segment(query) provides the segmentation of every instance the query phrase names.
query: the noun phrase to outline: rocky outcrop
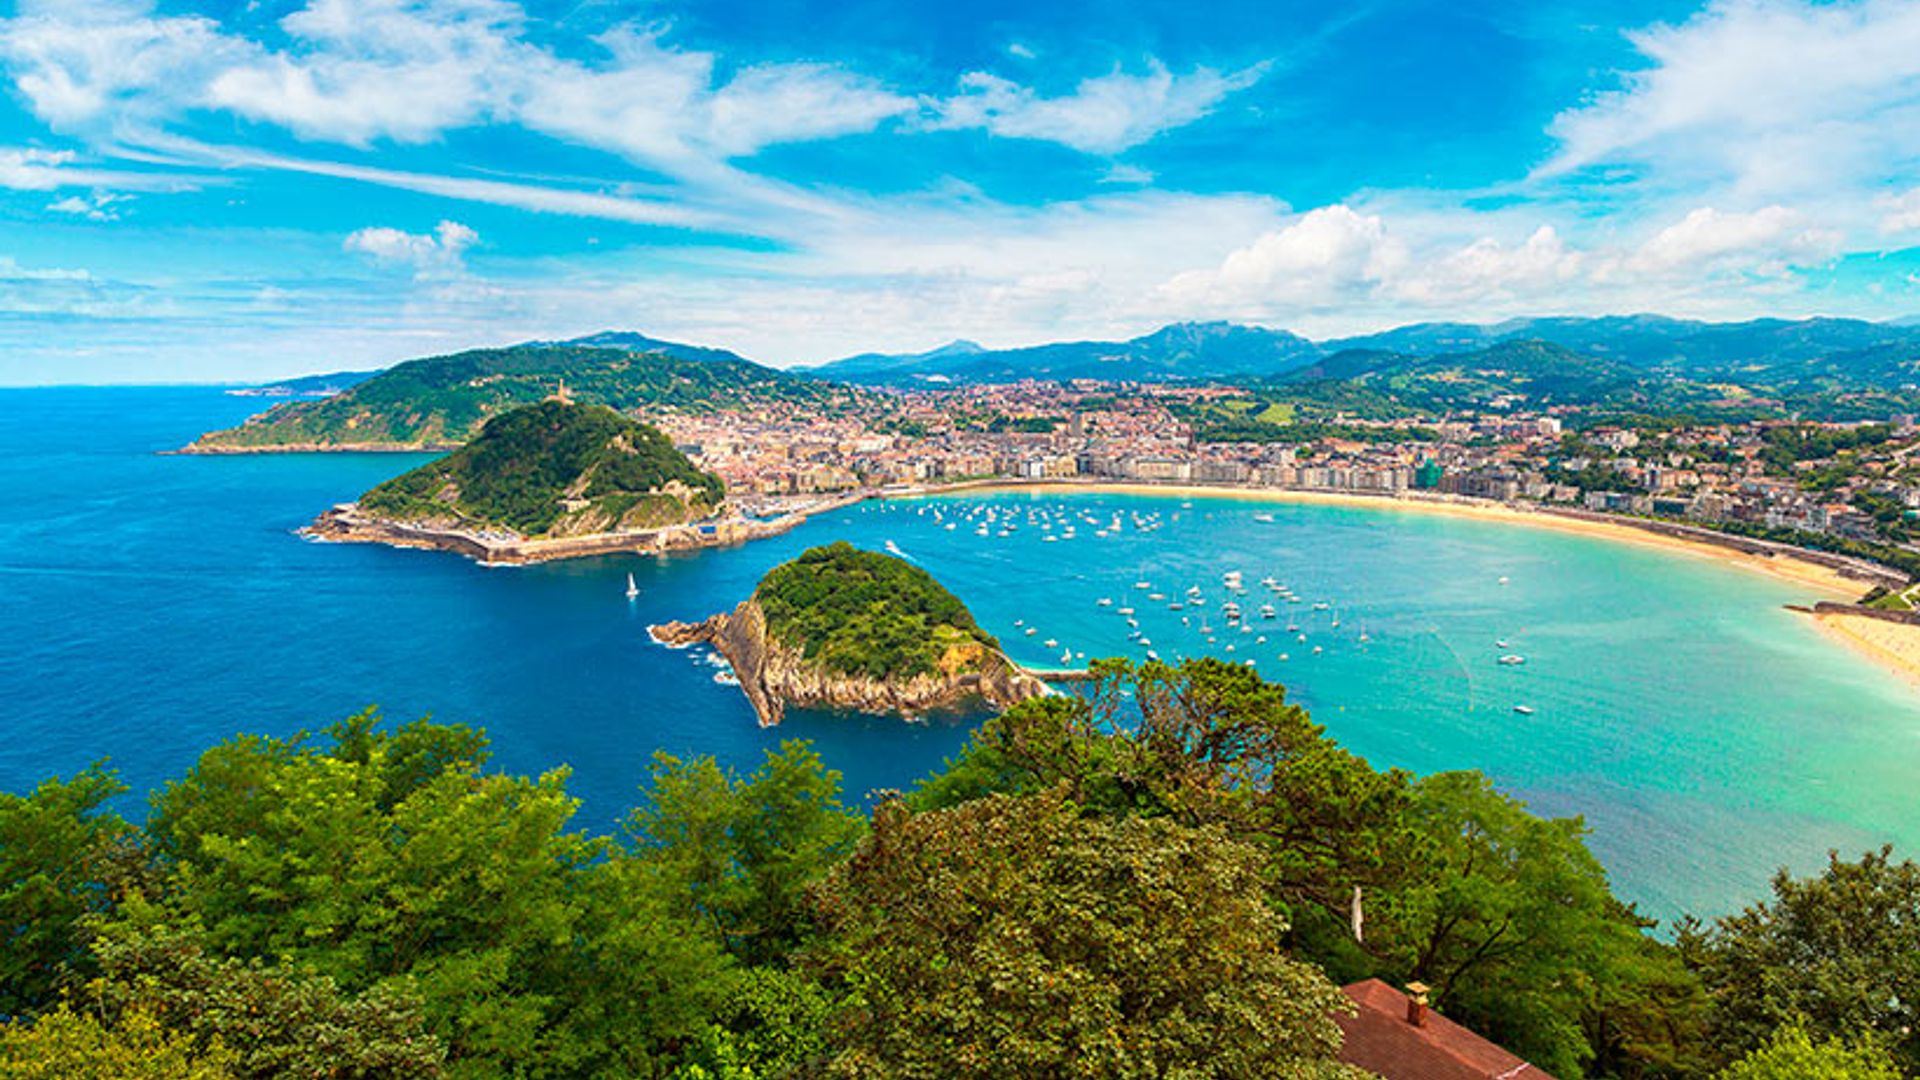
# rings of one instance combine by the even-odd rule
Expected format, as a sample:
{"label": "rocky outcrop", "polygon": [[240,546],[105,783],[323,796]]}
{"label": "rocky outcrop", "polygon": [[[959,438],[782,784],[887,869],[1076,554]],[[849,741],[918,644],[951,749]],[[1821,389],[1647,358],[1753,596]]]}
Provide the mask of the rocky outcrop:
{"label": "rocky outcrop", "polygon": [[768,635],[765,616],[758,603],[749,598],[730,613],[719,613],[699,623],[671,622],[649,628],[658,642],[675,646],[708,643],[727,659],[763,726],[779,725],[788,706],[823,708],[884,715],[911,716],[957,708],[979,701],[999,709],[1048,693],[1046,682],[1009,661],[1002,653],[984,646],[943,670],[902,679],[876,679],[829,672]]}

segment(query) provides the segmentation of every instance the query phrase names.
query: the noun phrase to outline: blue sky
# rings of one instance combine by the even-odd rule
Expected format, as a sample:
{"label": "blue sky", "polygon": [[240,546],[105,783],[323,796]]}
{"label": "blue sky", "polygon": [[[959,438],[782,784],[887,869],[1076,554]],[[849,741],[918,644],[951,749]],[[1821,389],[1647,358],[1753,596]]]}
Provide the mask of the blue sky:
{"label": "blue sky", "polygon": [[615,327],[729,347],[771,364],[811,363],[866,349],[919,350],[962,336],[1001,346],[1068,337],[1127,337],[1179,319],[1234,319],[1327,336],[1419,320],[1645,311],[1712,318],[1820,314],[1889,318],[1920,314],[1920,2],[1333,3],[985,2],[938,4],[781,0],[637,3],[609,0],[17,0],[0,25],[0,383],[210,380],[370,366],[424,353]]}

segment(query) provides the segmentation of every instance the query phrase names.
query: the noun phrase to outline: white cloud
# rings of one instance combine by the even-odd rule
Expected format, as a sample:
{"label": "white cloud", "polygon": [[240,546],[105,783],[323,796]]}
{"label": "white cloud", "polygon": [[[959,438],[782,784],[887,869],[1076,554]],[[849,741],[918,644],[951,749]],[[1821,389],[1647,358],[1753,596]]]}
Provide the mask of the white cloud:
{"label": "white cloud", "polygon": [[1746,213],[1728,213],[1707,206],[1693,210],[1680,221],[1661,230],[1625,260],[1624,268],[1628,273],[1655,274],[1730,263],[1755,270],[1790,263],[1805,264],[1826,259],[1837,253],[1840,237],[1832,231],[1809,227],[1801,213],[1777,205]]}
{"label": "white cloud", "polygon": [[941,103],[934,127],[982,128],[997,136],[1051,141],[1091,154],[1115,154],[1148,141],[1165,131],[1187,125],[1205,116],[1228,95],[1253,85],[1266,73],[1265,64],[1225,75],[1204,66],[1177,76],[1156,60],[1142,76],[1118,70],[1082,81],[1072,94],[1048,98],[1010,80],[982,71],[962,76],[960,93]]}
{"label": "white cloud", "polygon": [[203,177],[163,173],[144,173],[100,169],[78,164],[78,155],[71,151],[16,147],[0,147],[0,188],[25,191],[53,191],[66,188],[115,188],[152,191],[171,191],[190,190],[204,183]]}
{"label": "white cloud", "polygon": [[75,195],[59,199],[48,205],[47,210],[82,217],[97,222],[117,221],[120,217],[120,212],[115,206],[130,200],[131,196],[96,190],[86,196]]}
{"label": "white cloud", "polygon": [[440,277],[463,272],[462,254],[479,240],[478,234],[468,226],[451,220],[442,220],[431,233],[415,234],[391,227],[367,227],[351,233],[343,242],[343,250],[365,255],[380,263],[407,265],[421,278]]}
{"label": "white cloud", "polygon": [[1570,249],[1553,226],[1541,225],[1520,244],[1509,245],[1493,237],[1482,237],[1450,253],[1439,256],[1416,273],[1396,284],[1396,295],[1406,300],[1433,304],[1471,302],[1519,296],[1552,294],[1574,280],[1589,260],[1583,253]]}
{"label": "white cloud", "polygon": [[1832,4],[1790,0],[1717,0],[1682,25],[1654,25],[1628,35],[1651,66],[1625,74],[1625,85],[1561,114],[1550,128],[1561,147],[1540,173],[1551,177],[1591,166],[1626,166],[1645,170],[1651,183],[1700,187],[1717,182],[1749,200],[1809,195],[1837,182],[1879,181],[1911,164],[1920,152],[1920,5],[1906,0],[1843,0]]}
{"label": "white cloud", "polygon": [[1293,304],[1305,309],[1333,302],[1358,290],[1370,290],[1388,279],[1406,261],[1405,247],[1388,236],[1381,217],[1360,214],[1343,204],[1310,210],[1284,227],[1261,235],[1251,244],[1228,253],[1217,269],[1185,272],[1171,279],[1164,288],[1176,303],[1211,310],[1254,304]]}
{"label": "white cloud", "polygon": [[1883,196],[1877,201],[1885,212],[1879,223],[1880,230],[1884,233],[1899,233],[1920,230],[1920,186],[1897,196]]}

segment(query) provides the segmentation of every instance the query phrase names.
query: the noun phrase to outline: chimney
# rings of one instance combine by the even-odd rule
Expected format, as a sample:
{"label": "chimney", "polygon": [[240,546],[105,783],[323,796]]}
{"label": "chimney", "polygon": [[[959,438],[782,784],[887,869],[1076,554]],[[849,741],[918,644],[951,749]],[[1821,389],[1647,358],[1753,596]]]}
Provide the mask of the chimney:
{"label": "chimney", "polygon": [[1414,1027],[1424,1027],[1427,1019],[1429,987],[1421,983],[1414,982],[1407,984],[1406,991],[1408,1000],[1407,1013],[1407,1022]]}

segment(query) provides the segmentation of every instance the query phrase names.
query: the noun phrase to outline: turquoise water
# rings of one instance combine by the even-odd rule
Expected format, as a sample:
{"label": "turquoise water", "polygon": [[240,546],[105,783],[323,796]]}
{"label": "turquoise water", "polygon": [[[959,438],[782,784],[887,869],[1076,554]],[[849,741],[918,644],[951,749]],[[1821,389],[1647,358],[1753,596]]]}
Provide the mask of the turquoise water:
{"label": "turquoise water", "polygon": [[[867,504],[754,546],[664,558],[616,557],[518,569],[486,569],[445,554],[302,542],[291,531],[318,511],[422,460],[411,456],[176,457],[154,453],[248,414],[259,403],[200,389],[0,391],[0,788],[16,790],[108,755],[138,791],[181,772],[208,743],[242,730],[287,733],[377,703],[393,716],[433,715],[487,726],[501,767],[524,772],[569,765],[586,826],[604,828],[630,804],[652,753],[707,754],[746,767],[783,737],[812,738],[855,793],[911,784],[964,742],[966,726],[797,714],[779,731],[760,731],[738,690],[715,682],[709,656],[650,645],[647,623],[703,616],[739,601],[766,569],[806,546],[841,538],[878,550],[889,543],[954,589],[1020,661],[1057,666],[1062,651],[1142,656],[1117,608],[1131,605],[1152,648],[1168,659],[1210,651],[1284,681],[1335,737],[1376,763],[1417,770],[1479,767],[1544,813],[1584,813],[1618,890],[1656,914],[1723,912],[1759,896],[1775,866],[1814,867],[1830,846],[1851,852],[1885,841],[1920,849],[1920,697],[1780,607],[1807,598],[1792,585],[1694,557],[1498,523],[1381,509],[1131,496],[1004,494]],[[1252,633],[1222,632],[1222,575],[1241,570]],[[1270,574],[1303,600],[1261,620]],[[1209,604],[1175,613],[1166,606],[1196,584]],[[631,606],[620,594],[630,571],[645,591]],[[1209,645],[1194,618],[1204,611],[1215,632]],[[1169,598],[1147,602],[1141,579]],[[1122,529],[1095,536],[1118,513]]]}

